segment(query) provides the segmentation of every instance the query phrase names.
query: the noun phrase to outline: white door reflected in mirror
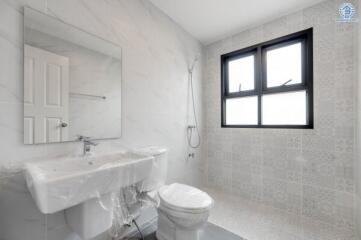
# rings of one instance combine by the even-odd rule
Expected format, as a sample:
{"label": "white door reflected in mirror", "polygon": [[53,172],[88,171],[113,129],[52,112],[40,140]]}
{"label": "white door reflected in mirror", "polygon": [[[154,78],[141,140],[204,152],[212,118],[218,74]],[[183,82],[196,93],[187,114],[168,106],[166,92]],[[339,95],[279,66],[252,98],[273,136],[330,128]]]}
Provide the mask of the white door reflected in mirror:
{"label": "white door reflected in mirror", "polygon": [[24,49],[24,137],[25,144],[68,141],[68,129],[64,123],[68,122],[69,104],[68,98],[69,90],[69,58],[62,56],[37,48],[25,44]]}

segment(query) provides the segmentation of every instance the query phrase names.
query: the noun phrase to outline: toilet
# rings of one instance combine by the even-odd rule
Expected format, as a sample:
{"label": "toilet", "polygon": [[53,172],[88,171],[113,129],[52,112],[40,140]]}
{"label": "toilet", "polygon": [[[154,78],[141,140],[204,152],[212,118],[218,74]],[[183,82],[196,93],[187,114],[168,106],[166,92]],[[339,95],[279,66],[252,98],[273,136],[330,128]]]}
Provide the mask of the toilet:
{"label": "toilet", "polygon": [[178,183],[174,183],[169,185],[165,185],[167,165],[167,149],[156,147],[150,147],[146,148],[143,148],[137,151],[139,153],[154,156],[154,163],[148,178],[143,181],[141,187],[142,191],[157,193],[152,196],[156,196],[159,204],[157,209],[158,213],[158,228],[156,232],[156,236],[158,240],[196,240],[200,239],[201,234],[208,219],[210,210],[213,205],[213,199],[205,192],[194,187]]}

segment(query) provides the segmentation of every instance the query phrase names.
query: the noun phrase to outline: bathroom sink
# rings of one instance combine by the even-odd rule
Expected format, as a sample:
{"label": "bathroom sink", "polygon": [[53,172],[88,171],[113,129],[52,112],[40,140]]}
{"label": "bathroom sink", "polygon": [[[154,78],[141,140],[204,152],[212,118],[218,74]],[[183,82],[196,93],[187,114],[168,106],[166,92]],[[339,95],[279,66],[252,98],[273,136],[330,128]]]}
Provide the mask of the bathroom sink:
{"label": "bathroom sink", "polygon": [[48,214],[69,208],[85,201],[96,198],[111,192],[118,191],[121,187],[128,186],[143,180],[148,176],[154,158],[150,156],[145,156],[129,152],[109,154],[61,158],[51,160],[28,163],[25,166],[25,174],[28,187],[38,207],[42,213]]}

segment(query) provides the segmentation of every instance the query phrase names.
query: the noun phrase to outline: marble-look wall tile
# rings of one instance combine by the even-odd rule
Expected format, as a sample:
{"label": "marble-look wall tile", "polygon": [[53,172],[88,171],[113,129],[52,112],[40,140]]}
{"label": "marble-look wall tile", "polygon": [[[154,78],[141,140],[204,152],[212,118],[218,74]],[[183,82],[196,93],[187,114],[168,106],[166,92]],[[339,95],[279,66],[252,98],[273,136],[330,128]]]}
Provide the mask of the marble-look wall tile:
{"label": "marble-look wall tile", "polygon": [[[111,141],[101,141],[94,151],[103,152],[112,151],[125,147],[132,148],[150,145],[166,146],[169,150],[169,167],[168,182],[176,181],[197,186],[202,186],[203,175],[201,149],[192,150],[187,147],[186,129],[188,124],[193,124],[193,120],[189,90],[188,67],[193,61],[195,57],[199,56],[199,62],[196,66],[193,79],[196,102],[196,110],[201,131],[203,127],[202,100],[203,46],[147,0],[113,0],[105,1],[91,0],[87,1],[75,0],[0,0],[0,107],[2,111],[0,115],[0,240],[78,240],[67,227],[62,213],[45,217],[37,209],[27,189],[24,179],[19,180],[24,163],[37,159],[47,159],[64,155],[81,153],[81,143],[70,143],[28,146],[23,146],[23,103],[23,7],[28,6],[53,16],[121,46],[123,54],[122,71],[122,139]],[[189,150],[195,152],[195,158],[187,158]],[[101,236],[97,239],[106,240],[107,236]],[[202,144],[207,140],[202,139]]]}
{"label": "marble-look wall tile", "polygon": [[25,180],[21,172],[12,176],[9,176],[5,179],[0,179],[1,190],[0,199],[0,211],[1,215],[0,220],[0,227],[1,239],[7,240],[14,239],[33,239],[46,240],[46,216],[39,211],[27,189],[26,186]]}
{"label": "marble-look wall tile", "polygon": [[[347,239],[348,230],[353,228],[354,211],[355,169],[354,159],[355,143],[355,127],[356,97],[355,88],[357,81],[355,52],[357,48],[356,38],[357,34],[356,24],[337,23],[338,9],[342,1],[336,0],[329,0],[254,28],[243,31],[206,47],[206,60],[204,96],[207,144],[207,166],[210,171],[226,169],[230,166],[229,160],[219,157],[223,154],[232,155],[231,175],[227,175],[229,170],[219,175],[208,175],[208,183],[211,188],[213,183],[210,179],[219,178],[223,180],[222,184],[230,182],[231,186],[223,186],[226,190],[244,198],[287,211],[301,218],[326,224],[327,228],[334,226],[346,230],[344,235],[330,237],[330,239]],[[220,54],[236,50],[311,27],[313,28],[314,46],[314,120],[315,128],[311,130],[283,129],[221,129],[220,124]],[[309,239],[317,239],[318,232],[309,233]],[[219,136],[227,136],[228,132],[232,132],[232,137],[216,138],[214,132]],[[343,194],[349,197],[339,200]],[[358,1],[352,1],[356,6]]]}

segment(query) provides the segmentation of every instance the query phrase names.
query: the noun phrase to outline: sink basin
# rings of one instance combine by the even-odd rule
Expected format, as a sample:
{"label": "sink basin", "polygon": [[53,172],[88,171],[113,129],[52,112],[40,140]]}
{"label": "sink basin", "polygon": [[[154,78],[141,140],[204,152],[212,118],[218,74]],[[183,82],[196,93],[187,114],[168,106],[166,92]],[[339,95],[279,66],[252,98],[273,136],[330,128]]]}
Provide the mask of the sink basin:
{"label": "sink basin", "polygon": [[28,163],[25,166],[25,174],[28,187],[38,207],[42,213],[48,214],[63,210],[84,202],[88,200],[93,199],[110,192],[119,191],[121,187],[128,186],[141,181],[147,177],[150,171],[154,157],[149,156],[145,156],[129,152],[118,153],[90,156],[70,157],[45,161]]}

